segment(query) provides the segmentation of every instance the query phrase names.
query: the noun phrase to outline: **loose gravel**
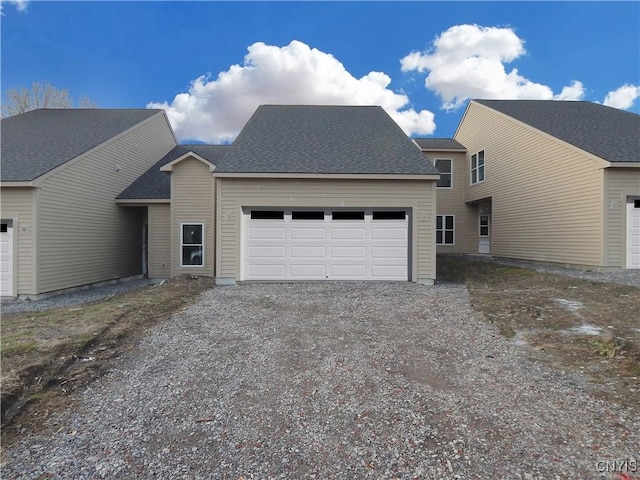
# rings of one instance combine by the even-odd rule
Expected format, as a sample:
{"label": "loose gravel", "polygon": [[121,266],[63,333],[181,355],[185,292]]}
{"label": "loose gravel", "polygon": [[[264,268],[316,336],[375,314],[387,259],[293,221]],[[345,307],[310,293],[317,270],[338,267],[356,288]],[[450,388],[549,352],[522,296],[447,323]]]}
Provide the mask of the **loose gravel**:
{"label": "loose gravel", "polygon": [[303,284],[250,284],[215,288],[203,294],[196,303],[150,331],[135,351],[120,358],[112,371],[82,392],[73,411],[57,413],[47,421],[57,433],[40,437],[25,430],[25,439],[6,451],[2,479],[164,478],[168,479],[411,478],[438,479],[606,479],[619,477],[600,472],[605,462],[640,458],[640,419],[635,410],[595,399],[586,391],[587,377],[556,370],[528,357],[523,347],[500,336],[495,327],[478,320],[470,307],[466,287],[450,284],[428,287],[411,284],[307,283]]}

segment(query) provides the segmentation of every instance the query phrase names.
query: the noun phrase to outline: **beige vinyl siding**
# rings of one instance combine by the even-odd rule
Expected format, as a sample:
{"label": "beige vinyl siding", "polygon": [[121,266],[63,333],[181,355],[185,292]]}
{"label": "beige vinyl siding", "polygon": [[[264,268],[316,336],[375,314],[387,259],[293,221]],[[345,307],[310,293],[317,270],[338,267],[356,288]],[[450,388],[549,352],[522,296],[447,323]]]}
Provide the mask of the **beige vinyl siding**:
{"label": "beige vinyl siding", "polygon": [[411,254],[411,281],[435,280],[435,215],[434,208],[436,200],[435,181],[405,180],[359,180],[335,179],[331,180],[309,179],[260,179],[218,178],[217,216],[220,220],[218,226],[218,265],[217,278],[241,280],[241,259],[242,207],[266,206],[277,207],[379,207],[408,208],[412,209]]}
{"label": "beige vinyl siding", "polygon": [[15,255],[13,259],[14,295],[37,295],[36,272],[37,217],[36,203],[37,189],[28,187],[22,188],[5,187],[0,189],[0,203],[1,211],[0,215],[3,220],[13,220],[13,250]]}
{"label": "beige vinyl siding", "polygon": [[171,244],[171,207],[168,202],[167,204],[150,204],[148,207],[148,278],[168,278],[170,274]]}
{"label": "beige vinyl siding", "polygon": [[121,207],[115,204],[114,198],[175,145],[175,140],[163,114],[158,114],[88,153],[72,161],[43,180],[41,184],[40,205],[40,251],[39,293],[57,290],[142,273],[142,208]]}
{"label": "beige vinyl siding", "polygon": [[606,199],[604,207],[605,213],[605,260],[608,267],[626,268],[626,245],[627,237],[626,202],[628,196],[640,196],[640,168],[606,168],[605,173],[605,191]]}
{"label": "beige vinyl siding", "polygon": [[455,215],[455,245],[436,245],[437,254],[461,254],[478,253],[478,216],[477,209],[465,203],[465,190],[467,178],[466,171],[467,160],[464,153],[452,153],[424,152],[425,157],[433,163],[435,159],[451,159],[453,171],[452,182],[452,188],[436,188],[437,200],[437,215]]}
{"label": "beige vinyl siding", "polygon": [[454,138],[467,147],[467,183],[471,155],[481,150],[485,150],[485,182],[468,186],[465,201],[470,202],[490,197],[492,212],[491,253],[495,256],[586,266],[599,266],[603,265],[602,244],[603,162],[543,133],[485,107],[472,102]]}
{"label": "beige vinyl siding", "polygon": [[[194,158],[188,158],[173,166],[171,177],[172,204],[171,213],[172,234],[171,239],[171,276],[187,273],[210,276],[214,276],[215,270],[215,235],[215,188],[214,179],[209,166]],[[181,267],[181,258],[180,235],[181,224],[185,223],[204,224],[204,252],[203,267],[195,266]]]}

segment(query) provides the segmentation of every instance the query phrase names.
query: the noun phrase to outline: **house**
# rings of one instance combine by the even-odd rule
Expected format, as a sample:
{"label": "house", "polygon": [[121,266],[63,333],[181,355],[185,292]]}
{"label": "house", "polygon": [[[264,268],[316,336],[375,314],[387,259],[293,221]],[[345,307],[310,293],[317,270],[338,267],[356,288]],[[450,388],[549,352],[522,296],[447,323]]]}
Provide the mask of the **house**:
{"label": "house", "polygon": [[230,146],[178,145],[116,197],[120,207],[146,208],[148,213],[148,273],[151,278],[164,278],[186,273],[214,276],[218,285],[250,280],[293,281],[298,280],[370,280],[409,281],[432,284],[435,278],[435,245],[434,241],[437,170],[425,160],[420,151],[381,107],[355,106],[264,105],[259,107]]}
{"label": "house", "polygon": [[640,115],[588,102],[521,100],[476,100],[470,102],[452,140],[416,139],[425,154],[443,173],[437,189],[438,239],[437,253],[489,254],[493,256],[551,263],[598,270],[611,270],[640,268]]}
{"label": "house", "polygon": [[46,293],[143,273],[143,229],[145,210],[119,207],[114,198],[177,144],[176,139],[163,110],[54,110],[40,109],[2,120],[0,192],[1,229],[0,234],[0,296],[36,297]]}
{"label": "house", "polygon": [[2,296],[36,297],[79,286],[140,274],[155,280],[183,274],[212,275],[220,285],[247,280],[370,280],[409,281],[432,284],[435,278],[435,211],[437,171],[381,107],[267,105],[259,107],[232,145],[178,145],[164,112],[155,110],[38,110],[2,120]]}

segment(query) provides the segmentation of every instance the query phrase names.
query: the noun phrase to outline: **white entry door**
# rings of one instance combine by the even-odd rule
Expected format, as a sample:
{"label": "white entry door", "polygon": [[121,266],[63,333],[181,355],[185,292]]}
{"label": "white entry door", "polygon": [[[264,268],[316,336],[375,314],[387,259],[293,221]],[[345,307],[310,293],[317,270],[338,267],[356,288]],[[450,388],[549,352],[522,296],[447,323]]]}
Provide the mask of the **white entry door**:
{"label": "white entry door", "polygon": [[245,212],[243,260],[243,280],[373,280],[408,281],[409,215],[407,210],[361,209],[340,210],[322,209],[253,209]]}
{"label": "white entry door", "polygon": [[626,255],[627,261],[625,266],[629,269],[640,269],[640,198],[629,198],[627,202],[627,210],[626,214],[627,222],[627,248]]}
{"label": "white entry door", "polygon": [[11,221],[2,221],[0,225],[0,296],[13,296],[13,230]]}

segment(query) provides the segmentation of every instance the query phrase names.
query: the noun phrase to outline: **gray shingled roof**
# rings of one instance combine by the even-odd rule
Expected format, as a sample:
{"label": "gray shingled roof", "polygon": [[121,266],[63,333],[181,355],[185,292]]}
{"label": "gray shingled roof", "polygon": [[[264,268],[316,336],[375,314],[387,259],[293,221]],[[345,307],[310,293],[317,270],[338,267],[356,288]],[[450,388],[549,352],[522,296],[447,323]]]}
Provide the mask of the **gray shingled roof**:
{"label": "gray shingled roof", "polygon": [[528,100],[474,100],[474,101],[507,115],[590,153],[611,162],[640,162],[640,115],[590,102],[576,101]]}
{"label": "gray shingled roof", "polygon": [[224,145],[179,145],[174,148],[158,162],[150,168],[117,197],[119,199],[170,199],[170,174],[161,171],[160,168],[165,165],[189,152],[193,152],[217,166],[226,152],[231,147]]}
{"label": "gray shingled roof", "polygon": [[437,171],[430,162],[426,161],[418,148],[380,106],[263,105],[259,107],[243,129],[216,170],[221,173],[289,173],[326,174],[401,174],[438,175]]}
{"label": "gray shingled roof", "polygon": [[113,109],[39,109],[22,114],[2,119],[1,124],[1,181],[31,181],[143,121],[157,114],[162,110],[138,109],[133,110]]}
{"label": "gray shingled roof", "polygon": [[414,138],[414,141],[419,145],[421,149],[426,150],[457,150],[466,151],[466,148],[456,140],[449,138]]}

